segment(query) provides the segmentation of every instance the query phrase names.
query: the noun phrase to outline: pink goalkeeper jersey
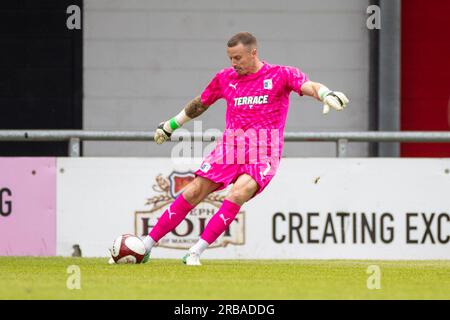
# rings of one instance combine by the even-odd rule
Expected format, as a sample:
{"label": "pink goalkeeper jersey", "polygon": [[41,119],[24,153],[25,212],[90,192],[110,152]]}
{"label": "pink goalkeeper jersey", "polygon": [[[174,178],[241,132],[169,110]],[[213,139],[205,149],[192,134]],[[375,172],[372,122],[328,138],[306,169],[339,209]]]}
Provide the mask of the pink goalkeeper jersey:
{"label": "pink goalkeeper jersey", "polygon": [[[201,95],[202,104],[209,106],[223,97],[227,102],[226,121],[226,129],[224,133],[224,140],[228,133],[238,129],[248,132],[253,130],[259,133],[264,130],[268,132],[267,136],[262,140],[266,140],[269,148],[278,146],[280,157],[283,144],[283,136],[289,105],[289,96],[292,90],[301,96],[301,87],[309,78],[297,68],[288,66],[272,65],[264,62],[263,66],[257,73],[239,76],[232,67],[221,70],[211,81]],[[272,141],[270,132],[278,132],[279,136],[278,141]]]}

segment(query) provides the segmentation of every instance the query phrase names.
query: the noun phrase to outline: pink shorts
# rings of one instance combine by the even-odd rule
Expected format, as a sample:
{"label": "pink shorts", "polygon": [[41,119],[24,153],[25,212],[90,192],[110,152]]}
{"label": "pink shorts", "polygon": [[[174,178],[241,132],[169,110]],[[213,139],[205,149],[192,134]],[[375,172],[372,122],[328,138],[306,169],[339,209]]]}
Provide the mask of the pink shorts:
{"label": "pink shorts", "polygon": [[238,163],[230,164],[225,164],[215,161],[214,151],[204,159],[199,169],[195,173],[196,176],[200,176],[208,179],[216,183],[220,183],[222,185],[215,191],[224,189],[229,185],[235,182],[240,175],[247,174],[251,176],[257,183],[259,187],[253,197],[262,192],[274,176],[277,170],[279,162],[275,163],[271,161],[239,164]]}

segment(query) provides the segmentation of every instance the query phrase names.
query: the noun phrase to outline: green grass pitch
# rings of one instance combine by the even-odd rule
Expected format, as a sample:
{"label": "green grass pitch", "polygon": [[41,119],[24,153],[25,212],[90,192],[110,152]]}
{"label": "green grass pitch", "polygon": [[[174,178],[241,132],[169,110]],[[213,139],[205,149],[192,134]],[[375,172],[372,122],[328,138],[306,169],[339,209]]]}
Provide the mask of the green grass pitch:
{"label": "green grass pitch", "polygon": [[[0,299],[206,299],[446,299],[450,299],[450,261],[387,261],[339,260],[204,260],[201,267],[184,266],[180,260],[154,260],[142,265],[107,265],[106,259],[92,258],[72,258],[0,257]],[[367,268],[371,265],[379,265],[381,272],[381,289],[367,289]],[[66,269],[71,265],[78,265],[81,271],[81,289],[68,290],[66,282],[69,276]]]}

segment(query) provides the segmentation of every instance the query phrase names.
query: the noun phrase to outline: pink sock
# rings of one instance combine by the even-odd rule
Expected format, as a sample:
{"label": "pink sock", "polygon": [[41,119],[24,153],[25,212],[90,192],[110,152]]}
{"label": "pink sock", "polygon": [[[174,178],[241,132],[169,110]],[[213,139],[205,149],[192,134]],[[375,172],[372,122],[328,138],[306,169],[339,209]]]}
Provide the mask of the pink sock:
{"label": "pink sock", "polygon": [[218,212],[211,218],[201,236],[202,239],[206,241],[210,244],[214,242],[227,228],[234,220],[240,209],[240,206],[228,200],[224,200],[224,201]]}
{"label": "pink sock", "polygon": [[158,221],[149,234],[150,237],[157,243],[161,238],[174,229],[183,221],[186,216],[194,207],[185,200],[181,193],[169,207],[161,216]]}

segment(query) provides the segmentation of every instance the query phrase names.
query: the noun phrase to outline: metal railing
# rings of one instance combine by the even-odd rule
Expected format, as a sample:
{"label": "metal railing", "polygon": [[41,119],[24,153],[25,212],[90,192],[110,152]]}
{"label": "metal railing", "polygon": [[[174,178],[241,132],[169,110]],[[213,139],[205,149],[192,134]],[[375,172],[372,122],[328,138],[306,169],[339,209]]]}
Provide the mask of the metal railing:
{"label": "metal railing", "polygon": [[[336,157],[345,157],[347,153],[348,142],[445,142],[450,142],[450,132],[418,132],[414,131],[404,132],[375,132],[367,131],[365,132],[284,132],[284,140],[287,142],[336,142]],[[154,141],[154,132],[144,131],[97,131],[75,130],[0,130],[0,141],[69,141],[69,151],[68,153],[70,157],[80,157],[80,146],[83,141]],[[222,135],[203,133],[174,133],[171,140],[173,142],[177,142],[181,140],[190,139],[194,141],[203,141],[208,142],[213,141]]]}

